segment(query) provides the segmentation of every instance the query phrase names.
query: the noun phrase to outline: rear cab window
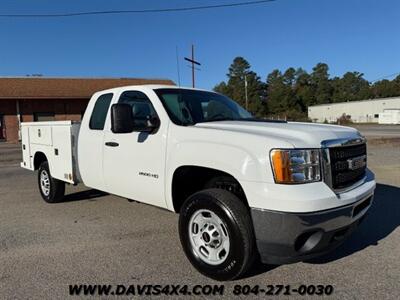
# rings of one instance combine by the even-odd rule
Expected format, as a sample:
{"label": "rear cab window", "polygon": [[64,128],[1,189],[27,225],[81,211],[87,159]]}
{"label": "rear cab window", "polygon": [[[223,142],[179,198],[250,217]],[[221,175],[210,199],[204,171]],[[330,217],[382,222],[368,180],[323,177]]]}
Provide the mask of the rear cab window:
{"label": "rear cab window", "polygon": [[104,128],[105,123],[107,115],[113,96],[112,92],[107,94],[100,95],[98,99],[97,99],[93,109],[89,124],[89,128],[93,130],[103,130]]}

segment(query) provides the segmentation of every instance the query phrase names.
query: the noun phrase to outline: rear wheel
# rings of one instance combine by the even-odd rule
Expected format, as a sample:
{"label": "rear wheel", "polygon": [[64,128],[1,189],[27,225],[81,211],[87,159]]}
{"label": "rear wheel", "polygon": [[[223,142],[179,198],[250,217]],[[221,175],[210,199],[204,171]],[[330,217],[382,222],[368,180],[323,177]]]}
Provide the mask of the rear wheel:
{"label": "rear wheel", "polygon": [[46,202],[51,203],[55,203],[60,201],[63,199],[65,191],[65,183],[52,177],[50,173],[49,166],[47,161],[41,163],[38,174],[38,184],[40,193],[42,197]]}
{"label": "rear wheel", "polygon": [[181,209],[179,223],[179,230],[181,242],[186,255],[193,266],[201,273],[211,278],[218,280],[231,280],[239,277],[245,273],[252,263],[254,256],[254,238],[251,219],[247,208],[235,195],[227,191],[219,189],[208,189],[194,194],[186,200]]}

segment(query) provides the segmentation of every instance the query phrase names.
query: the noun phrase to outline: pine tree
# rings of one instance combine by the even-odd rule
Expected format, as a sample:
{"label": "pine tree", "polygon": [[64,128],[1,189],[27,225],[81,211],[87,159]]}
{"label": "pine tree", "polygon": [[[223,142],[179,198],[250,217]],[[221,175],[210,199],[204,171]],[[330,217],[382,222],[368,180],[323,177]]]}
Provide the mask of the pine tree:
{"label": "pine tree", "polygon": [[248,110],[258,116],[265,115],[265,105],[264,101],[265,93],[265,85],[261,82],[260,78],[251,68],[250,64],[242,57],[236,57],[231,64],[227,75],[228,79],[227,83],[223,82],[214,87],[214,90],[225,95],[238,102],[242,107],[246,107],[245,84],[245,77],[247,81],[248,101]]}
{"label": "pine tree", "polygon": [[245,75],[248,83],[249,111],[260,117],[264,117],[268,115],[284,117],[294,120],[306,119],[308,107],[312,105],[336,102],[342,102],[384,97],[400,96],[400,74],[393,80],[383,79],[372,84],[363,78],[364,74],[356,71],[346,73],[341,77],[330,78],[328,65],[324,63],[317,63],[309,75],[304,69],[288,68],[285,72],[275,69],[268,75],[265,83],[261,82],[259,76],[251,70],[250,64],[242,57],[236,57],[230,67],[227,76],[229,81],[218,84],[214,89],[219,92],[226,95],[235,100],[245,108]]}

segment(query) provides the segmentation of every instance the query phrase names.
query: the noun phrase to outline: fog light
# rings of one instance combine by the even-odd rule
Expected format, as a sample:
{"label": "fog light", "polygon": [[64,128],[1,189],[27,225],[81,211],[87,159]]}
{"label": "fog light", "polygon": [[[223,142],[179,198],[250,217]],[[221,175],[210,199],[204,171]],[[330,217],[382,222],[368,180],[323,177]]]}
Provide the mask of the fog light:
{"label": "fog light", "polygon": [[318,230],[314,231],[310,231],[302,234],[296,239],[295,244],[294,246],[296,251],[303,253],[304,253],[308,252],[312,250],[318,245],[321,240],[323,235],[323,231],[321,230]]}

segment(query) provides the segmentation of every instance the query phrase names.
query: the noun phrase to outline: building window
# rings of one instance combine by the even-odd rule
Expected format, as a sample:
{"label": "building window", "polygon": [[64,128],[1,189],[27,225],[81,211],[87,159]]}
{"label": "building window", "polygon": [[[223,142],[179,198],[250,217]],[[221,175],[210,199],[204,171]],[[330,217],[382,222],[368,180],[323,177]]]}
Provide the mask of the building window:
{"label": "building window", "polygon": [[34,115],[34,120],[35,122],[50,121],[54,121],[55,119],[55,113],[53,112],[35,112]]}
{"label": "building window", "polygon": [[374,114],[374,118],[379,118],[379,114]]}
{"label": "building window", "polygon": [[95,130],[103,130],[108,111],[113,95],[114,94],[108,93],[110,94],[105,94],[100,96],[97,100],[93,109],[89,124],[89,128]]}

